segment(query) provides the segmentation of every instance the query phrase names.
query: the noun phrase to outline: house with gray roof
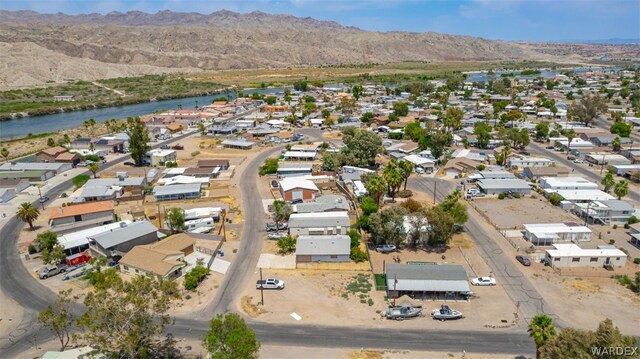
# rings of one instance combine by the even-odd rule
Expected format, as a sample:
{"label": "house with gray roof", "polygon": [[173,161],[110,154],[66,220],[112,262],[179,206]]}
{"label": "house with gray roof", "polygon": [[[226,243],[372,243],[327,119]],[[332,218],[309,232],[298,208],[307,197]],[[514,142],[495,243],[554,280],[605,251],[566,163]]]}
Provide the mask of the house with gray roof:
{"label": "house with gray roof", "polygon": [[507,192],[518,193],[522,195],[527,195],[531,193],[531,187],[528,182],[520,179],[483,179],[477,181],[478,187],[485,193],[491,195],[498,195]]}
{"label": "house with gray roof", "polygon": [[305,203],[301,203],[292,205],[292,209],[293,213],[313,213],[324,212],[347,211],[350,209],[349,203],[345,197],[338,195],[323,195],[310,202]]}
{"label": "house with gray roof", "polygon": [[387,264],[385,273],[388,296],[390,298],[397,298],[407,294],[413,298],[448,298],[453,299],[466,297],[470,291],[467,273],[462,265],[412,264]]}
{"label": "house with gray roof", "polygon": [[104,256],[108,258],[122,256],[131,250],[135,246],[157,242],[159,238],[158,229],[150,221],[140,221],[131,223],[121,222],[119,228],[113,228],[108,231],[104,232],[88,237],[90,250],[93,256]]}
{"label": "house with gray roof", "polygon": [[346,234],[351,225],[349,216],[347,212],[340,212],[305,213],[296,213],[291,215],[288,222],[290,234],[299,236],[302,235],[325,235]]}
{"label": "house with gray roof", "polygon": [[180,184],[160,186],[156,186],[153,190],[153,194],[156,200],[157,201],[178,200],[200,198],[201,194],[201,187],[200,183],[188,183],[186,184]]}
{"label": "house with gray roof", "polygon": [[323,262],[348,262],[350,259],[350,237],[346,235],[302,235],[296,238],[296,263]]}

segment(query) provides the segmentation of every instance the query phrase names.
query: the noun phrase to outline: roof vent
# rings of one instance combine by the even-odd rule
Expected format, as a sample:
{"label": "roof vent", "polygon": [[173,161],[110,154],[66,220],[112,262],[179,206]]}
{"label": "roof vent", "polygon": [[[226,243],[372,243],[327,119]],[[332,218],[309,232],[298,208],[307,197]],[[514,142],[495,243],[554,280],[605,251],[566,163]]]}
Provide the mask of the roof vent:
{"label": "roof vent", "polygon": [[120,228],[124,228],[127,227],[127,223],[125,222],[120,222]]}

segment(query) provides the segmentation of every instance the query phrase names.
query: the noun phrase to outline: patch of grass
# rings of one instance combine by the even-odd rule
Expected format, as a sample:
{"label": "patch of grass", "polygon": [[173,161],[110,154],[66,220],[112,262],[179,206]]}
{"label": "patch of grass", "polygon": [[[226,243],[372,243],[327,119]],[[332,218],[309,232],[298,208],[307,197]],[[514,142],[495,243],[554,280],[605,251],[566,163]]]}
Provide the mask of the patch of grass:
{"label": "patch of grass", "polygon": [[374,274],[374,278],[376,289],[376,290],[381,291],[385,291],[386,289],[386,278],[385,274]]}

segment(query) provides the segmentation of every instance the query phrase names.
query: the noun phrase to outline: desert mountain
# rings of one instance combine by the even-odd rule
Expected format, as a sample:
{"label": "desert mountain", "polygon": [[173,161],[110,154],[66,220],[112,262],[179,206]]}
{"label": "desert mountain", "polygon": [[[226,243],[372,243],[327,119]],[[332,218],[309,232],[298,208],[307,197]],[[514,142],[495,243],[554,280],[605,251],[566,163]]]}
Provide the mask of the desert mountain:
{"label": "desert mountain", "polygon": [[[76,79],[96,79],[105,74],[109,77],[148,73],[220,69],[271,68],[293,66],[378,63],[409,61],[492,60],[549,59],[559,61],[578,61],[584,57],[597,57],[614,53],[621,53],[628,57],[638,57],[640,46],[618,47],[600,45],[546,44],[527,44],[485,40],[480,38],[437,33],[371,32],[344,26],[331,22],[285,15],[272,15],[260,12],[241,14],[223,10],[208,15],[163,11],[153,14],[138,12],[75,15],[55,14],[41,14],[29,11],[9,12],[0,10],[0,45],[12,53],[0,56],[0,87],[5,88]],[[103,64],[107,71],[89,71]],[[68,71],[71,67],[79,70]]]}

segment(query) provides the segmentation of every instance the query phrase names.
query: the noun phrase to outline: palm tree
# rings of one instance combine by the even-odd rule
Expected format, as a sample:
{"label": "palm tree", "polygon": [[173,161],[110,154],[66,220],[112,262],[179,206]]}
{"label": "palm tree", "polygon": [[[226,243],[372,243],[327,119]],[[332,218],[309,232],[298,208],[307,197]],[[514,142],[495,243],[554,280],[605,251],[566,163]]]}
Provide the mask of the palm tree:
{"label": "palm tree", "polygon": [[401,186],[404,179],[404,175],[401,170],[398,166],[398,162],[394,159],[392,159],[383,170],[383,177],[387,183],[388,191],[393,200],[395,196],[397,189]]}
{"label": "palm tree", "polygon": [[542,347],[548,340],[556,335],[555,325],[554,327],[553,319],[544,313],[534,316],[529,324],[528,329],[529,335],[533,338],[536,345],[536,358],[539,359],[540,357],[540,351]]}
{"label": "palm tree", "polygon": [[628,194],[629,188],[628,182],[624,180],[621,180],[615,184],[614,189],[614,193],[618,198],[619,201],[620,199]]}
{"label": "palm tree", "polygon": [[387,183],[383,178],[378,175],[376,175],[370,179],[366,185],[366,188],[379,206],[380,200],[383,194],[387,187]]}
{"label": "palm tree", "polygon": [[23,202],[20,206],[16,214],[19,220],[28,224],[31,230],[35,229],[34,228],[33,223],[38,217],[40,213],[38,209],[29,202]]}
{"label": "palm tree", "polygon": [[99,167],[98,163],[94,163],[96,162],[92,163],[88,166],[89,171],[91,171],[94,177],[94,179],[97,178],[96,174],[99,169]]}
{"label": "palm tree", "polygon": [[10,153],[8,149],[4,147],[1,149],[0,150],[0,154],[7,162]]}
{"label": "palm tree", "polygon": [[399,162],[399,168],[401,169],[404,176],[404,190],[406,190],[408,180],[410,176],[414,169],[414,165],[413,163],[406,160],[403,160]]}

